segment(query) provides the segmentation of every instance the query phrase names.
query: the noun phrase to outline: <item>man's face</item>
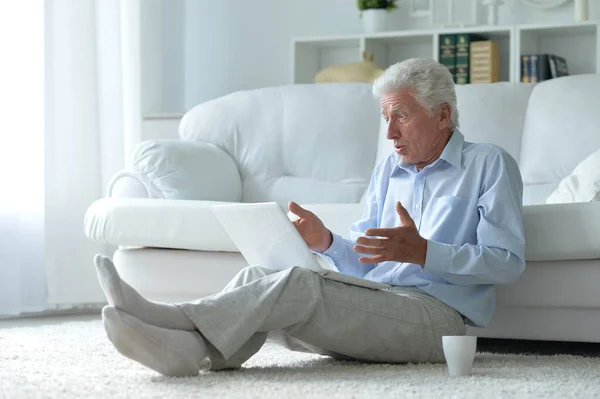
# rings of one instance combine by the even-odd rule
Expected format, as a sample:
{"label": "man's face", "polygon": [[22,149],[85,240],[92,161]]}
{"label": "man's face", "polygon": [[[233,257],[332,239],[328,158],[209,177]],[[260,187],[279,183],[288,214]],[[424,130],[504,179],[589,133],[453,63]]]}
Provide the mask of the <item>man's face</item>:
{"label": "man's face", "polygon": [[415,164],[419,169],[433,162],[442,152],[447,140],[447,129],[448,123],[447,106],[442,106],[440,110],[429,116],[427,109],[420,105],[413,97],[409,89],[402,90],[383,96],[380,102],[382,114],[388,123],[387,138],[393,141],[396,152],[401,158],[402,162],[409,164]]}

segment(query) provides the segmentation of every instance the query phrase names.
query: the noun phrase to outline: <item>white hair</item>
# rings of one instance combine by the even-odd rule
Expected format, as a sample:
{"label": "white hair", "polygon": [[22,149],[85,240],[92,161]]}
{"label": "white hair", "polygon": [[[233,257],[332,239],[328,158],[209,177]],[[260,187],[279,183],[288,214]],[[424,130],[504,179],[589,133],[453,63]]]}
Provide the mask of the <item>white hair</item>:
{"label": "white hair", "polygon": [[454,81],[447,67],[431,59],[412,58],[392,65],[383,72],[375,81],[373,85],[373,95],[379,98],[403,89],[410,89],[416,101],[428,110],[430,117],[444,102],[449,105],[451,112],[451,120],[449,127],[451,131],[459,127],[457,103]]}

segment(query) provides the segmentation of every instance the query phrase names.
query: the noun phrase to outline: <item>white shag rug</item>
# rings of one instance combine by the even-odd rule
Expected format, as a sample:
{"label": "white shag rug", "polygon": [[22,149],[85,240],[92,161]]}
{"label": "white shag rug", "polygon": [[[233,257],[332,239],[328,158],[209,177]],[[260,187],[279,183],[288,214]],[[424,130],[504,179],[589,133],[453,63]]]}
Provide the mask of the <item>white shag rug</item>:
{"label": "white shag rug", "polygon": [[442,364],[408,365],[367,364],[350,362],[338,362],[322,356],[291,352],[271,344],[265,345],[261,351],[246,363],[240,371],[202,372],[200,376],[192,378],[166,378],[120,355],[107,339],[100,319],[88,321],[68,321],[60,323],[0,329],[0,397],[5,398],[167,398],[210,397],[233,398],[405,398],[489,398],[493,397],[588,398],[600,395],[600,359],[566,355],[542,356],[478,353],[474,365],[474,376],[455,378],[448,377],[446,366]]}

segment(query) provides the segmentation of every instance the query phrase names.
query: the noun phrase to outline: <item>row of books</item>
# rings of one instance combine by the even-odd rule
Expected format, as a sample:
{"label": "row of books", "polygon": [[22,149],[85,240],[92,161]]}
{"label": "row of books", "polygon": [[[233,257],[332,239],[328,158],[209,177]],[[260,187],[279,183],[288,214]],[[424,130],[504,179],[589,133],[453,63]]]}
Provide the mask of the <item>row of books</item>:
{"label": "row of books", "polygon": [[521,56],[521,81],[525,83],[530,83],[539,82],[550,79],[569,75],[568,66],[566,60],[562,57],[552,54],[528,54]]}
{"label": "row of books", "polygon": [[[481,83],[490,83],[499,81],[499,59],[497,43],[477,34],[451,34],[440,36],[439,61],[448,68],[456,84]],[[521,81],[526,83],[537,82],[568,75],[569,73],[567,62],[564,58],[553,54],[528,54],[521,56]]]}
{"label": "row of books", "polygon": [[488,40],[484,37],[476,34],[449,34],[440,36],[439,55],[439,61],[448,68],[456,84],[481,83],[490,83],[499,81],[499,65],[498,46],[495,42]]}

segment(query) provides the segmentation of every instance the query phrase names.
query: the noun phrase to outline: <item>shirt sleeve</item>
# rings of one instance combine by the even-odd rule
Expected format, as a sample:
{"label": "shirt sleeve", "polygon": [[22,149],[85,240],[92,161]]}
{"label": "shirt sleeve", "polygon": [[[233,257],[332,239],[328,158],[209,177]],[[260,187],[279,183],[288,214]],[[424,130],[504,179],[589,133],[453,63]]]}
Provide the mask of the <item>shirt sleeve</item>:
{"label": "shirt sleeve", "polygon": [[517,163],[505,150],[498,149],[490,154],[486,160],[487,167],[484,176],[477,205],[480,218],[477,228],[477,244],[452,245],[428,240],[424,270],[438,276],[455,285],[500,284],[513,283],[523,272],[525,265],[525,243],[522,212],[523,183]]}
{"label": "shirt sleeve", "polygon": [[322,254],[330,258],[340,272],[357,277],[363,277],[370,271],[378,265],[376,264],[364,264],[359,262],[359,258],[365,255],[355,252],[353,248],[359,236],[363,236],[365,231],[370,228],[374,228],[378,227],[379,202],[380,172],[381,167],[377,167],[373,173],[365,197],[365,206],[360,220],[356,222],[352,225],[350,233],[351,239],[346,239],[332,232],[333,241],[330,247],[325,251]]}

